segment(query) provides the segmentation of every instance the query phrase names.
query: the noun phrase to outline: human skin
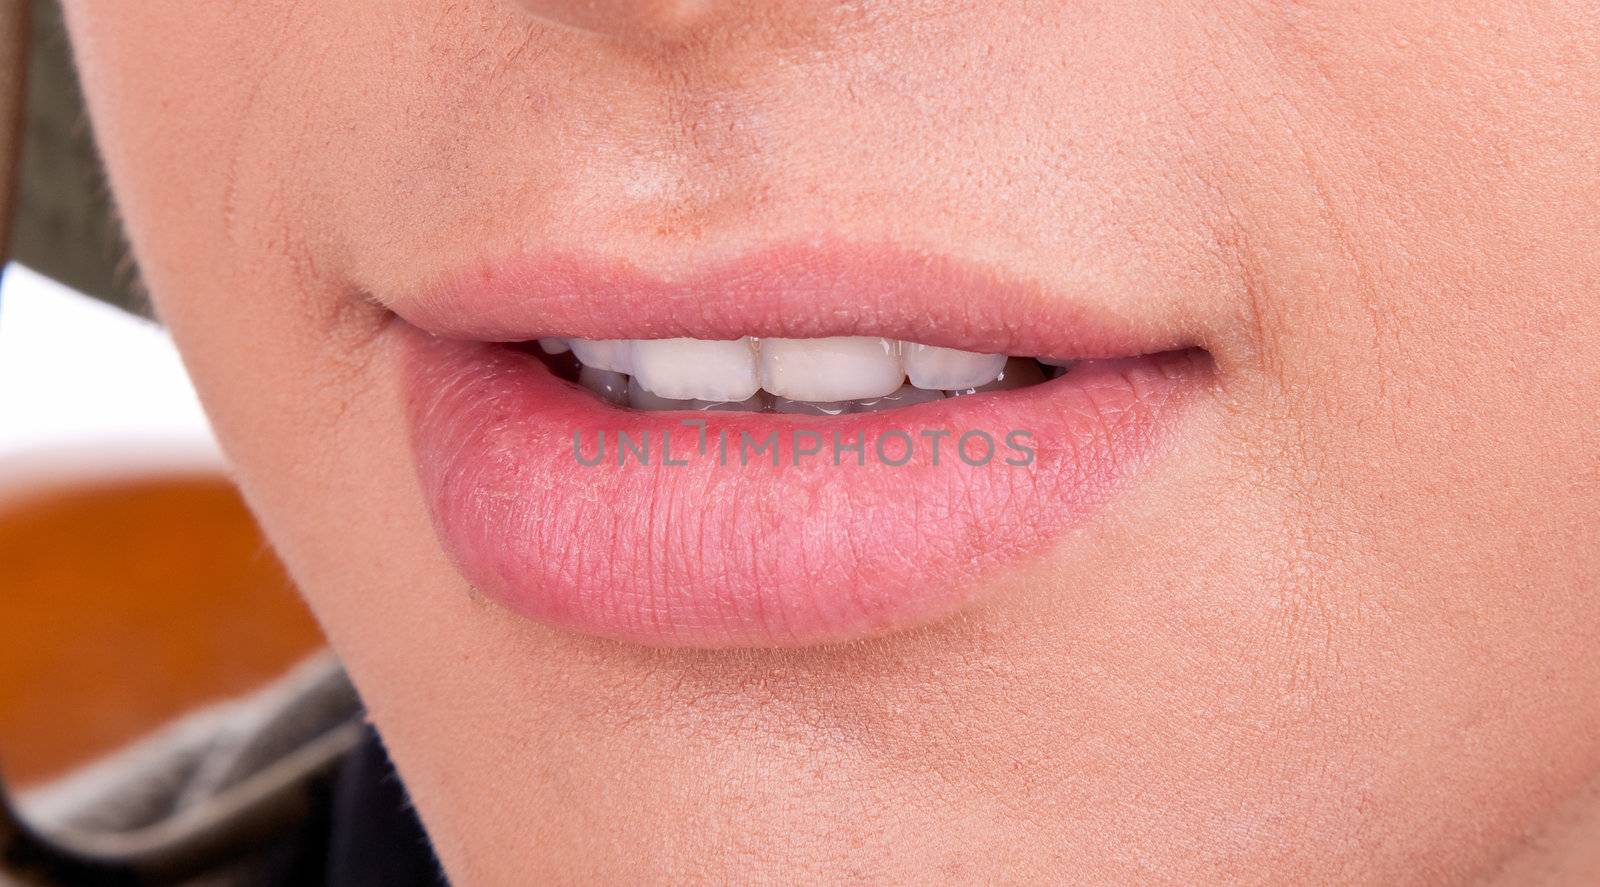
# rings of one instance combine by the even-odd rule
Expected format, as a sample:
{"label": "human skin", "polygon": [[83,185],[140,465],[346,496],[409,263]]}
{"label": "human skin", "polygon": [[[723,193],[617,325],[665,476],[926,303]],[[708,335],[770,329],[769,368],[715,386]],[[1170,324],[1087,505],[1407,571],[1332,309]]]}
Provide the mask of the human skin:
{"label": "human skin", "polygon": [[[68,0],[68,22],[98,138],[140,270],[180,347],[242,488],[360,689],[452,879],[463,884],[595,881],[1229,883],[1593,883],[1600,871],[1600,141],[1600,11],[1587,4],[906,3],[598,4],[344,0],[339,3]],[[1215,361],[1215,387],[1176,423],[1161,459],[1040,559],[978,582],[956,615],[851,645],[667,650],[597,639],[528,620],[471,591],[436,538],[417,481],[391,312],[421,284],[482,256],[577,247],[660,266],[815,234],[915,244],[1093,297],[1118,316],[1186,331]]]}

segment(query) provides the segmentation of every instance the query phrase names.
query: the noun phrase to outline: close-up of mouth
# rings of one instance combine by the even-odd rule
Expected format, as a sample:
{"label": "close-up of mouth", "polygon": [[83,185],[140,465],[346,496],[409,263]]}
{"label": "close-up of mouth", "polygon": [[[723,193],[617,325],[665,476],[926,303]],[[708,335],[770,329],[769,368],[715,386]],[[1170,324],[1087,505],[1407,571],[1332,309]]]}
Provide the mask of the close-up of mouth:
{"label": "close-up of mouth", "polygon": [[0,244],[10,248],[0,304],[0,700],[0,882],[58,884],[1267,884],[1600,885],[1600,116],[1600,18],[1594,4],[751,2],[708,0],[259,0],[249,3],[0,0]]}
{"label": "close-up of mouth", "polygon": [[407,356],[406,387],[416,462],[436,528],[461,572],[475,587],[524,615],[586,633],[662,646],[795,645],[851,640],[925,622],[958,608],[983,586],[1039,553],[1113,497],[1158,452],[1182,409],[1213,375],[1210,354],[1178,334],[1125,323],[1093,306],[945,259],[894,250],[804,247],[762,251],[667,278],[606,261],[562,256],[482,265],[395,307]]}

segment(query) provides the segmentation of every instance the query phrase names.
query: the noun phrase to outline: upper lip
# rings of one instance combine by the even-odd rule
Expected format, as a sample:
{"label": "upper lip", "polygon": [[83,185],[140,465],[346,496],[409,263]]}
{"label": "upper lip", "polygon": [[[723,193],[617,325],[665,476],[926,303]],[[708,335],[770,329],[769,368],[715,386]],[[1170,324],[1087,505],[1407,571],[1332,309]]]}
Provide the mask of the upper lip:
{"label": "upper lip", "polygon": [[1091,292],[1054,292],[1035,281],[1014,278],[978,264],[890,245],[811,242],[776,245],[682,270],[645,270],[621,259],[571,252],[548,253],[476,262],[416,291],[386,301],[386,306],[411,325],[443,337],[508,343],[552,336],[609,339],[669,338],[732,339],[744,336],[802,338],[849,335],[881,336],[978,352],[1074,359],[1125,357],[1195,346],[1195,337],[1176,325],[1123,316],[1106,308]]}

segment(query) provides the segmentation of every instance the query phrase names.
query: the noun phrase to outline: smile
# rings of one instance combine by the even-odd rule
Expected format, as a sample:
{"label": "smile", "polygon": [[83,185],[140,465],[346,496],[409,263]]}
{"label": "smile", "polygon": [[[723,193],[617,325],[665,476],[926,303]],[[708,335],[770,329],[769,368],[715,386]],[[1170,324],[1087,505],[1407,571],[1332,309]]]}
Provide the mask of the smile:
{"label": "smile", "polygon": [[1133,328],[1087,304],[946,260],[891,250],[804,246],[764,251],[674,274],[648,273],[598,258],[538,257],[481,265],[411,298],[395,300],[413,445],[421,485],[444,547],[473,586],[522,615],[583,633],[664,646],[780,646],[849,641],[926,622],[956,610],[1089,519],[1158,456],[1188,404],[1207,390],[1214,371],[1208,353],[1172,331]]}
{"label": "smile", "polygon": [[1055,377],[1071,365],[1068,361],[1009,358],[1002,354],[981,354],[878,337],[853,336],[813,339],[747,338],[717,341],[690,339],[635,340],[541,339],[538,343],[554,373],[576,381],[608,402],[644,410],[711,410],[822,415],[830,416],[901,408],[961,396],[1027,387]]}

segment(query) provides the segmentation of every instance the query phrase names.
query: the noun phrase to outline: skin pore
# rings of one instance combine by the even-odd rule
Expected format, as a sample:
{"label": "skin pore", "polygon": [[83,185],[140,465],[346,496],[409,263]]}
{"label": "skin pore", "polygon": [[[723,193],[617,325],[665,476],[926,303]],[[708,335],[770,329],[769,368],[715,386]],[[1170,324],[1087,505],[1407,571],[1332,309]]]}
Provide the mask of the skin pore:
{"label": "skin pore", "polygon": [[[97,136],[140,270],[183,353],[244,492],[357,683],[455,883],[602,881],[1232,883],[1580,883],[1598,877],[1600,728],[1600,115],[1600,16],[1581,4],[1134,3],[598,3],[408,0],[67,2],[68,21]],[[517,616],[474,592],[445,555],[424,508],[408,436],[392,307],[463,264],[535,249],[582,249],[662,270],[820,233],[850,242],[894,242],[1001,269],[1206,348],[1217,377],[1140,480],[1037,561],[985,580],[955,617],[857,644],[795,649],[663,650],[587,638]]]}

